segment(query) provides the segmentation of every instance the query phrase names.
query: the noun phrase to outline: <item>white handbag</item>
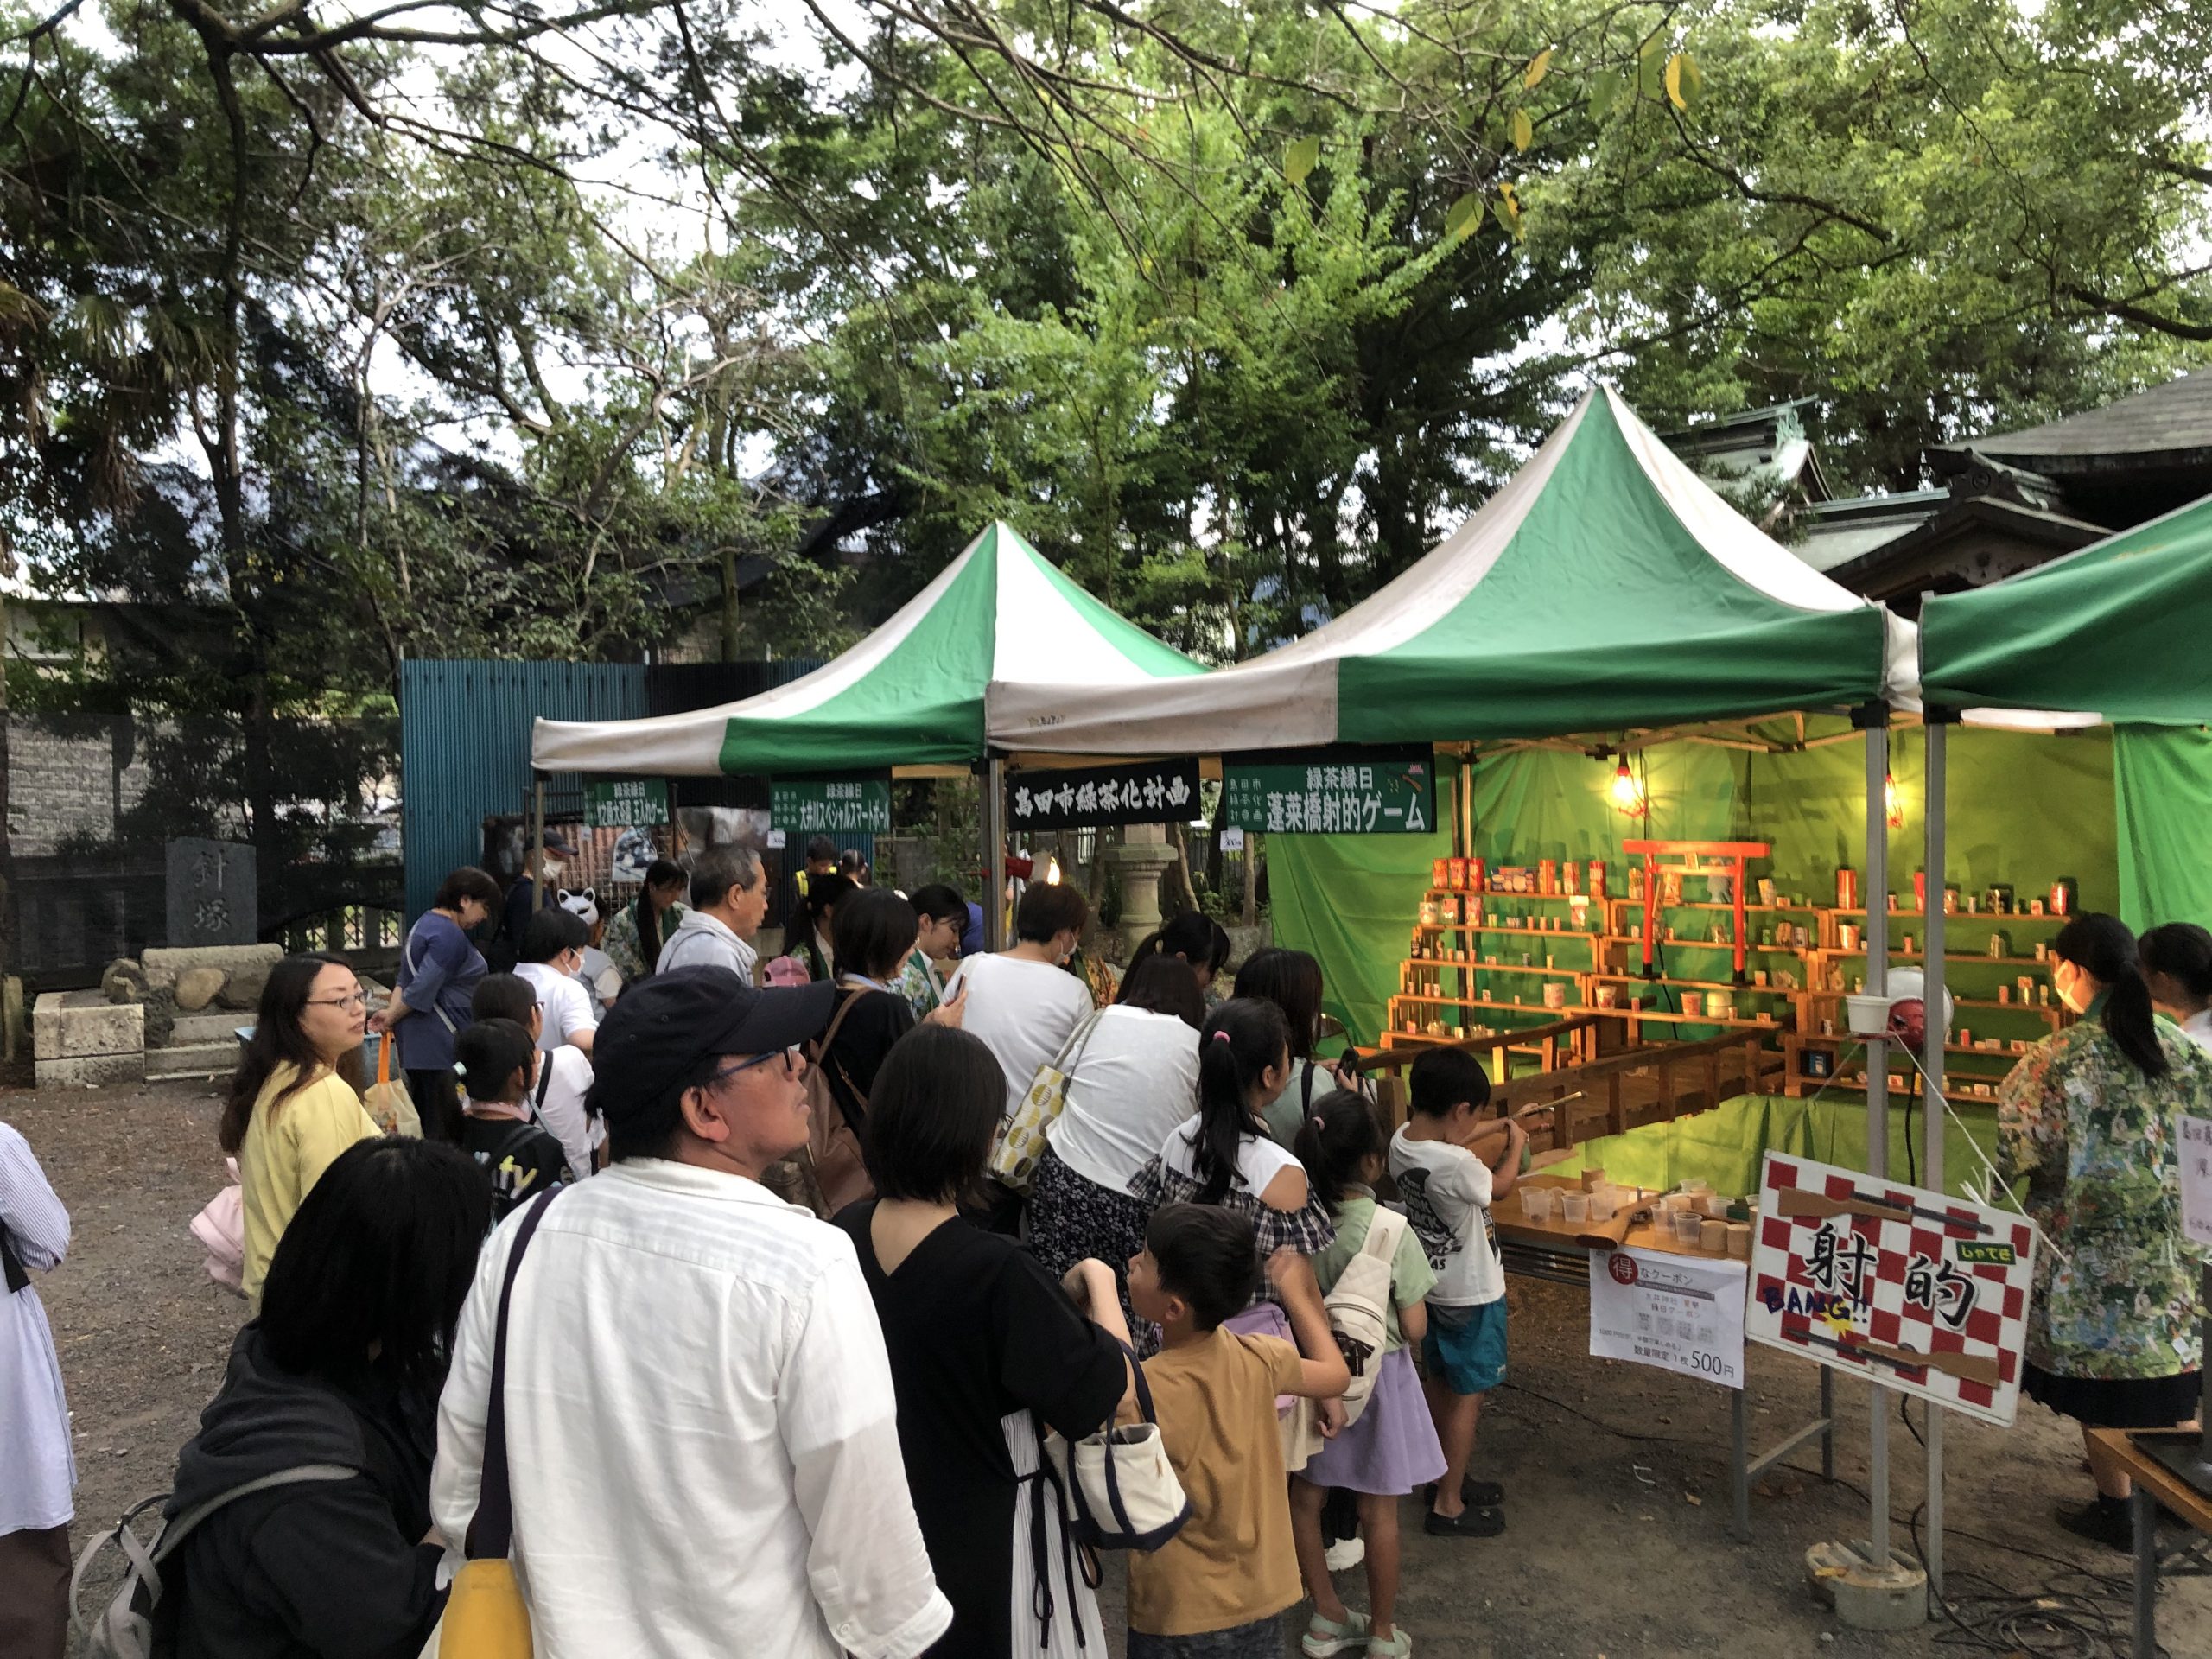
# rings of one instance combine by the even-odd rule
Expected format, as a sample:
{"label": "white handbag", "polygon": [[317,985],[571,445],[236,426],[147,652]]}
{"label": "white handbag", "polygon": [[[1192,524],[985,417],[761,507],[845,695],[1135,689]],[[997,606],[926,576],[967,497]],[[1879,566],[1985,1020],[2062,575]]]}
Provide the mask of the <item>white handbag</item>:
{"label": "white handbag", "polygon": [[1155,1551],[1174,1536],[1192,1514],[1191,1505],[1166,1450],[1142,1366],[1127,1347],[1143,1422],[1132,1425],[1113,1425],[1071,1444],[1055,1432],[1045,1437],[1044,1455],[1056,1472],[1072,1510],[1071,1531],[1077,1541],[1095,1548]]}
{"label": "white handbag", "polygon": [[1371,1398],[1386,1348],[1394,1258],[1407,1226],[1405,1218],[1378,1201],[1361,1250],[1349,1261],[1324,1300],[1333,1335],[1346,1360],[1351,1379],[1341,1399],[1347,1424],[1357,1421]]}

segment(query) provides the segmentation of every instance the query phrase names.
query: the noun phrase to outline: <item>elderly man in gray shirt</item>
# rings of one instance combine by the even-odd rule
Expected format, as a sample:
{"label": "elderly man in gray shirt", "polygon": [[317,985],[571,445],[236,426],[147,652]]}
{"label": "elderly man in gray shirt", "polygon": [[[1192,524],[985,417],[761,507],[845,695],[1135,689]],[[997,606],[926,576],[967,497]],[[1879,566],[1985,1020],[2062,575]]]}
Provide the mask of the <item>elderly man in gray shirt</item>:
{"label": "elderly man in gray shirt", "polygon": [[690,876],[691,908],[664,945],[656,965],[657,975],[681,967],[713,966],[728,968],[747,984],[755,982],[758,955],[753,941],[763,920],[769,899],[765,872],[757,854],[747,848],[728,845],[710,849],[698,860]]}

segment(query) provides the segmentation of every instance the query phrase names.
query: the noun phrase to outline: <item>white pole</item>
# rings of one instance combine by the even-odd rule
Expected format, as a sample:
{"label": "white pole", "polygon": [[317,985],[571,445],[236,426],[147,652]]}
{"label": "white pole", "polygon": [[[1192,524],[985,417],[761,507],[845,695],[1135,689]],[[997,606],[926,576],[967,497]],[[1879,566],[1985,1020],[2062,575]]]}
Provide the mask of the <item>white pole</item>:
{"label": "white pole", "polygon": [[[1936,1192],[1943,1192],[1946,1110],[1942,1088],[1949,1027],[1946,992],[1945,823],[1947,804],[1947,726],[1939,709],[1928,709],[1924,715],[1925,764],[1925,953],[1926,1024],[1923,1064],[1923,1185]],[[1923,1562],[1930,1589],[1939,1598],[1942,1593],[1943,1519],[1943,1411],[1931,1407],[1925,1412],[1926,1503],[1929,1531]]]}
{"label": "white pole", "polygon": [[[1889,885],[1885,783],[1888,774],[1888,709],[1876,704],[1861,714],[1866,724],[1866,852],[1863,896],[1866,907],[1866,994],[1877,998],[1885,995],[1889,944]],[[1870,1539],[1872,1567],[1879,1573],[1890,1563],[1889,1532],[1888,1389],[1872,1385],[1869,1448],[1871,1500]],[[1888,1044],[1877,1034],[1866,1039],[1868,1173],[1878,1181],[1887,1175]]]}
{"label": "white pole", "polygon": [[1006,948],[1006,926],[1004,844],[1005,762],[996,755],[989,758],[984,779],[981,815],[983,864],[982,891],[980,896],[983,912],[985,949],[995,951]]}

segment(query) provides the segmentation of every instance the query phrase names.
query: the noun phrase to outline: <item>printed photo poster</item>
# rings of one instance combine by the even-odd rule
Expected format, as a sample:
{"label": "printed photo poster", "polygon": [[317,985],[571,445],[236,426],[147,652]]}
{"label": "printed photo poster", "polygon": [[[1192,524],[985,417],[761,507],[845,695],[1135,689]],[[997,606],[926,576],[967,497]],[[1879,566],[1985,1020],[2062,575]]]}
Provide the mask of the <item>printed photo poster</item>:
{"label": "printed photo poster", "polygon": [[1812,1160],[1768,1152],[1764,1160],[1746,1319],[1747,1337],[1984,1421],[2009,1427],[2016,1412],[2037,1232],[2032,1222],[2023,1217]]}
{"label": "printed photo poster", "polygon": [[1703,1259],[1632,1248],[1590,1251],[1591,1354],[1640,1363],[1740,1389],[1744,1387],[1745,1310],[1748,1267],[1739,1261]]}

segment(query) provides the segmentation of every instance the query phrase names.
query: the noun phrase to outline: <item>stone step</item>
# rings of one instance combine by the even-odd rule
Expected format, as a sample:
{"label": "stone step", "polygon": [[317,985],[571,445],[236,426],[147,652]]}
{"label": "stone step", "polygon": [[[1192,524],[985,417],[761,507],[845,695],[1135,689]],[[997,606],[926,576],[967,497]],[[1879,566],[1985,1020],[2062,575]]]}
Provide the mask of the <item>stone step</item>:
{"label": "stone step", "polygon": [[238,1068],[241,1050],[234,1038],[226,1042],[194,1044],[147,1050],[144,1057],[145,1076],[149,1081],[229,1076]]}
{"label": "stone step", "polygon": [[250,1028],[254,1023],[254,1016],[251,1012],[211,1011],[195,1014],[179,1014],[174,1020],[168,1047],[177,1047],[220,1043],[236,1044],[236,1032],[242,1027]]}

